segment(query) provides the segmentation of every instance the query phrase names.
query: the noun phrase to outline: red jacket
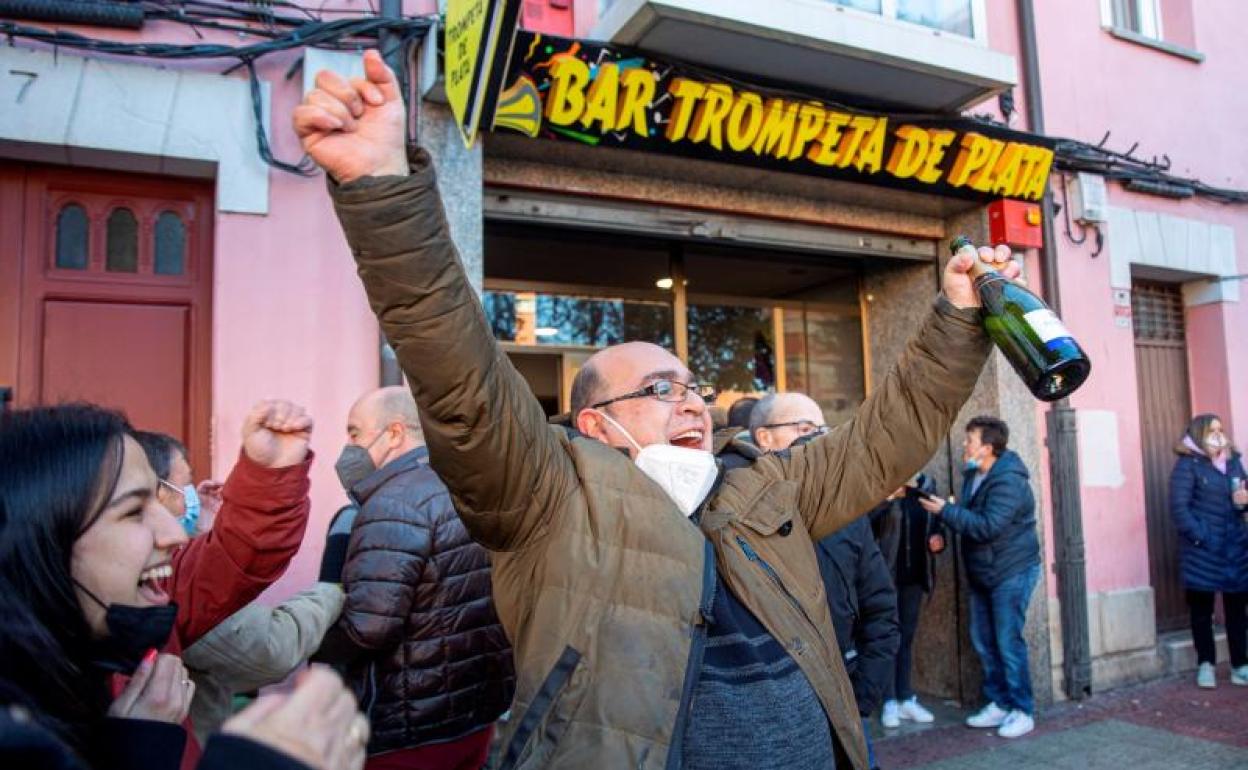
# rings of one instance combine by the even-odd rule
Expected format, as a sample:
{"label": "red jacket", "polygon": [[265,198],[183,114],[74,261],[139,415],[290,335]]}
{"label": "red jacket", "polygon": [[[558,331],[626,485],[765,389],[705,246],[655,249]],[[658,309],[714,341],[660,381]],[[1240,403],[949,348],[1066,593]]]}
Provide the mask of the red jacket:
{"label": "red jacket", "polygon": [[[260,466],[241,453],[222,490],[223,504],[209,533],[197,537],[172,555],[173,572],[167,591],[178,607],[175,629],[163,651],[176,655],[255,598],[282,575],[302,542],[310,509],[308,472],[314,457],[311,451],[301,464],[273,470]],[[188,742],[181,764],[182,770],[193,770],[202,752],[187,721]],[[116,677],[113,691],[120,692],[127,679]]]}
{"label": "red jacket", "polygon": [[209,533],[195,538],[172,556],[171,597],[179,606],[174,638],[180,652],[251,601],[282,575],[302,542],[310,509],[308,472],[313,459],[311,451],[301,464],[273,470],[254,463],[243,452],[223,487],[223,504]]}

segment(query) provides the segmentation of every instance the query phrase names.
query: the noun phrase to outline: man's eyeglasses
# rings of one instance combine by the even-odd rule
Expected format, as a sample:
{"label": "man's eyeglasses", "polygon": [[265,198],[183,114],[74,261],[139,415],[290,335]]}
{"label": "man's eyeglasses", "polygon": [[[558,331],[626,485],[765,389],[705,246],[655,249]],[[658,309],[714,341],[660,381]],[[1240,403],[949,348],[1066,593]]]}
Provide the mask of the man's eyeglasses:
{"label": "man's eyeglasses", "polygon": [[830,428],[826,425],[817,425],[813,422],[809,420],[796,420],[787,422],[768,424],[759,427],[770,429],[774,429],[786,427],[791,427],[797,429],[798,433],[803,436],[822,436],[829,432]]}
{"label": "man's eyeglasses", "polygon": [[652,397],[664,402],[675,403],[680,403],[686,400],[690,392],[707,402],[713,401],[717,395],[714,387],[710,385],[692,384],[664,379],[660,379],[640,389],[606,400],[591,405],[591,408],[600,408],[620,401],[648,397]]}

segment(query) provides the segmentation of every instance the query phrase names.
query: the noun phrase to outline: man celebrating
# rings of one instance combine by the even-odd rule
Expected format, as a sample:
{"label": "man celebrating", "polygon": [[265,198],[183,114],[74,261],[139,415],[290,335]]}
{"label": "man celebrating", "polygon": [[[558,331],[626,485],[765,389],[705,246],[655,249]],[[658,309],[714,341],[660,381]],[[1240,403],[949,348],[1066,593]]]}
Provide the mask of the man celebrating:
{"label": "man celebrating", "polygon": [[[944,292],[896,368],[874,391],[855,418],[808,445],[721,474],[711,454],[712,430],[703,390],[680,359],[653,344],[627,343],[602,350],[588,360],[571,388],[573,431],[548,425],[538,403],[495,342],[451,240],[428,154],[417,150],[409,161],[404,148],[404,107],[393,75],[373,50],[365,54],[365,77],[350,82],[324,71],[293,117],[305,151],[332,177],[332,196],[372,306],[413,387],[433,465],[448,487],[468,531],[492,553],[495,603],[516,655],[517,687],[503,753],[503,767],[616,768],[867,768],[860,720],[837,648],[812,543],[845,525],[911,476],[930,457],[970,392],[989,352],[968,271],[972,257],[954,257],[944,275]],[[702,663],[721,645],[741,650],[759,674],[724,687]],[[1008,249],[980,252],[1014,276]],[[747,650],[738,642],[760,628],[767,643]]]}
{"label": "man celebrating", "polygon": [[1023,633],[1028,606],[1040,572],[1040,550],[1036,529],[1035,504],[1026,467],[1017,453],[1007,449],[1009,427],[998,418],[980,416],[968,421],[964,446],[965,471],[960,506],[926,496],[919,501],[926,511],[940,516],[948,527],[962,536],[964,561],[971,588],[970,635],[983,669],[983,697],[989,702],[977,713],[967,719],[968,727],[997,728],[1000,737],[1017,738],[1034,730],[1034,708],[1026,642]]}

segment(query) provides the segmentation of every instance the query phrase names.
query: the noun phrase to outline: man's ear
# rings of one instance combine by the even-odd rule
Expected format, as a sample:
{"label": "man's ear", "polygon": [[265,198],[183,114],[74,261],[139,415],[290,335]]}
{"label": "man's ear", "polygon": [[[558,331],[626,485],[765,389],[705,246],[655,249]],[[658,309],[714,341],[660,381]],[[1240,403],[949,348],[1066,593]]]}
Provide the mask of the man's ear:
{"label": "man's ear", "polygon": [[754,434],[754,441],[757,446],[764,451],[770,451],[774,445],[769,428],[758,428]]}
{"label": "man's ear", "polygon": [[591,409],[582,409],[575,417],[574,424],[578,432],[588,437],[608,443],[603,419],[597,412]]}

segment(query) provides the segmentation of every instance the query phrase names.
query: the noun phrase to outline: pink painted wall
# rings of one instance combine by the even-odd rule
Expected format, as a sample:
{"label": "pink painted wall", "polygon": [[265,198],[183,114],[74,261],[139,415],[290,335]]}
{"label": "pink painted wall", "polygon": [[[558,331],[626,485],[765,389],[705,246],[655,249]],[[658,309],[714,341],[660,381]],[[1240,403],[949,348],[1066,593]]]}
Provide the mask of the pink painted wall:
{"label": "pink painted wall", "polygon": [[[199,476],[224,478],[237,459],[241,422],[254,401],[264,398],[286,398],[305,406],[316,420],[312,443],[316,458],[312,470],[312,511],[304,544],[283,577],[262,598],[272,602],[309,586],[316,578],[329,517],[347,501],[332,468],[344,440],[347,409],[360,394],[378,384],[378,330],[355,273],[354,264],[330,205],[323,174],[308,179],[270,170],[269,213],[260,215],[215,212],[212,380],[212,468],[195,469]],[[290,127],[290,113],[301,98],[302,77],[284,78],[298,52],[287,52],[260,60],[259,75],[271,85],[270,141],[277,158],[293,162],[303,154]],[[152,22],[137,32],[78,27],[72,31],[103,39],[181,43],[212,42],[239,45],[250,40],[202,29],[202,39],[186,25]],[[157,64],[206,72],[222,72],[229,59]],[[410,15],[434,12],[437,0],[405,0],[404,13]],[[359,14],[376,7],[365,0],[342,0],[333,7]],[[302,3],[314,11],[325,4],[318,1]]]}
{"label": "pink painted wall", "polygon": [[[1194,44],[1208,58],[1201,64],[1115,38],[1102,29],[1098,5],[1078,0],[1050,0],[1036,4],[1047,133],[1095,142],[1112,130],[1109,146],[1123,151],[1138,140],[1140,156],[1170,155],[1174,173],[1221,186],[1248,190],[1248,162],[1241,148],[1248,121],[1248,105],[1236,96],[1248,82],[1240,64],[1239,5],[1232,0],[1211,0],[1188,4],[1187,26],[1174,24],[1183,44]],[[1098,259],[1091,256],[1093,241],[1078,247],[1063,234],[1060,220],[1057,235],[1064,320],[1085,346],[1094,362],[1094,375],[1072,401],[1077,410],[1111,410],[1117,417],[1122,485],[1115,488],[1084,488],[1082,499],[1090,592],[1149,585],[1137,388],[1132,330],[1115,326],[1109,272],[1112,236]],[[1192,308],[1188,315],[1194,410],[1216,410],[1248,430],[1248,391],[1240,385],[1248,371],[1248,348],[1232,330],[1248,328],[1248,301]],[[1227,206],[1199,199],[1177,201],[1131,193],[1111,182],[1110,205],[1232,226],[1235,232],[1239,272],[1248,272],[1248,206]]]}
{"label": "pink painted wall", "polygon": [[[217,214],[213,375],[214,474],[223,478],[237,457],[241,421],[254,401],[268,397],[288,398],[308,408],[316,420],[312,443],[317,456],[312,469],[312,512],[304,545],[287,572],[267,596],[273,600],[298,591],[315,581],[329,517],[347,501],[332,469],[345,434],[346,413],[354,399],[378,382],[377,326],[355,275],[354,264],[329,202],[323,175],[305,179],[282,172],[270,172],[270,209],[268,215]],[[279,158],[292,159],[301,155],[287,117],[300,98],[299,79],[273,88],[271,124],[274,151]],[[280,82],[288,61],[266,62],[261,73]]]}

